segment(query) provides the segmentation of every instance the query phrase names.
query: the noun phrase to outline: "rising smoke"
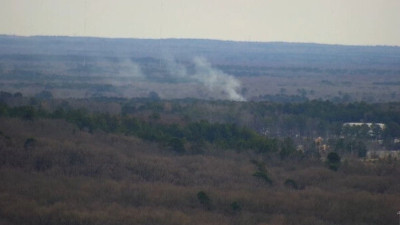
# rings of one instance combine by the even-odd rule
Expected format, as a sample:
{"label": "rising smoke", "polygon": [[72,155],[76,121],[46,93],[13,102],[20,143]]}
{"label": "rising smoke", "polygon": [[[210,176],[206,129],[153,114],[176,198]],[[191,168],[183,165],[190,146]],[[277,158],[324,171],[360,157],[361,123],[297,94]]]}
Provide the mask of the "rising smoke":
{"label": "rising smoke", "polygon": [[204,58],[200,57],[196,57],[193,59],[194,69],[194,73],[188,73],[188,71],[184,65],[180,64],[174,59],[171,57],[166,57],[164,59],[170,78],[185,80],[185,81],[194,82],[198,83],[207,88],[210,92],[214,93],[218,93],[222,92],[223,98],[228,99],[234,101],[247,101],[238,91],[241,85],[237,79],[232,76],[212,67],[210,63]]}
{"label": "rising smoke", "polygon": [[145,77],[142,71],[140,66],[136,63],[131,60],[127,59],[126,59],[119,61],[119,70],[117,75],[120,77],[125,78],[143,78]]}
{"label": "rising smoke", "polygon": [[[106,65],[102,69],[101,67],[99,68],[112,74],[113,75],[105,77],[102,81],[117,87],[128,85],[131,85],[138,81],[146,79],[146,77],[142,71],[140,65],[136,63],[129,59],[118,59],[118,63],[113,63],[109,62],[108,66],[105,62],[102,63]],[[106,68],[111,68],[111,70],[109,69]]]}
{"label": "rising smoke", "polygon": [[195,73],[193,77],[196,80],[200,83],[204,85],[209,89],[213,91],[217,91],[221,90],[226,94],[229,100],[238,101],[245,101],[245,98],[237,92],[241,85],[237,79],[232,76],[212,67],[210,63],[205,59],[200,57],[196,57],[193,61],[195,65]]}
{"label": "rising smoke", "polygon": [[178,63],[173,57],[169,55],[167,57],[166,54],[163,58],[164,63],[166,66],[168,73],[169,76],[172,76],[169,78],[181,80],[184,79],[188,79],[192,80],[192,78],[187,71],[186,67],[183,65]]}

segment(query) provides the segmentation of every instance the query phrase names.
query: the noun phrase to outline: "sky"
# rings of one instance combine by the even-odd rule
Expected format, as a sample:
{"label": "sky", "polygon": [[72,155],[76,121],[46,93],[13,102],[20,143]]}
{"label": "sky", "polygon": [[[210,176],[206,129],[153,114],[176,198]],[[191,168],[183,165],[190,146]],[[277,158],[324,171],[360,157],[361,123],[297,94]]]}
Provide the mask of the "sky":
{"label": "sky", "polygon": [[192,38],[249,41],[261,41],[265,42],[274,41],[358,45],[393,45],[400,46],[400,0],[0,0],[0,34],[29,36],[34,35],[73,36],[115,37],[132,38]]}

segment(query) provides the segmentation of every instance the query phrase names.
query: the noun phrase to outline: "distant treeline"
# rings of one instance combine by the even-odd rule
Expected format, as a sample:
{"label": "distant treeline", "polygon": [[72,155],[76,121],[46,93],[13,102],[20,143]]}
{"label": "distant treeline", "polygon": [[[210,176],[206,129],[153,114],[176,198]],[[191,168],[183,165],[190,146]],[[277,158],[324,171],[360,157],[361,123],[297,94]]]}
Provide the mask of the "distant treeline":
{"label": "distant treeline", "polygon": [[141,120],[131,116],[123,115],[114,115],[99,113],[89,113],[82,109],[75,110],[71,109],[66,110],[61,108],[51,112],[36,108],[32,106],[28,106],[10,107],[5,104],[0,104],[0,116],[18,117],[27,120],[33,120],[37,118],[42,118],[63,119],[77,125],[80,129],[92,132],[96,130],[101,130],[105,132],[120,133],[127,135],[134,135],[144,140],[156,142],[168,147],[179,153],[184,153],[188,145],[194,151],[201,151],[202,146],[206,144],[215,144],[218,148],[242,150],[243,149],[253,149],[259,152],[275,152],[279,151],[288,154],[294,152],[295,148],[290,140],[279,141],[276,137],[271,139],[262,136],[250,129],[233,124],[223,123],[210,123],[206,121],[194,122],[183,125],[174,124],[170,125]]}
{"label": "distant treeline", "polygon": [[[346,122],[358,122],[385,123],[386,127],[379,135],[356,135],[349,138],[364,142],[373,139],[385,139],[386,147],[391,148],[390,144],[394,138],[400,137],[400,106],[396,103],[375,104],[359,103],[336,103],[316,100],[297,103],[249,102],[240,103],[224,101],[214,102],[191,100],[181,100],[167,101],[148,98],[127,100],[121,99],[115,100],[121,107],[121,112],[116,114],[110,114],[102,112],[90,112],[85,109],[75,109],[67,105],[56,107],[52,110],[45,110],[38,104],[12,107],[4,103],[0,105],[0,116],[16,117],[28,120],[39,118],[64,119],[76,125],[81,129],[91,132],[98,130],[106,132],[137,136],[143,140],[156,142],[181,153],[188,151],[198,152],[205,148],[205,145],[210,144],[219,148],[240,150],[251,149],[261,153],[270,152],[279,152],[284,157],[296,152],[295,144],[303,144],[306,139],[320,136],[338,140],[343,134],[342,124]],[[93,101],[113,102],[115,99],[98,99]],[[168,116],[175,116],[178,120],[172,122],[168,121]],[[247,124],[242,121],[249,117]],[[348,139],[349,144],[355,141]],[[218,120],[211,120],[214,116]]]}

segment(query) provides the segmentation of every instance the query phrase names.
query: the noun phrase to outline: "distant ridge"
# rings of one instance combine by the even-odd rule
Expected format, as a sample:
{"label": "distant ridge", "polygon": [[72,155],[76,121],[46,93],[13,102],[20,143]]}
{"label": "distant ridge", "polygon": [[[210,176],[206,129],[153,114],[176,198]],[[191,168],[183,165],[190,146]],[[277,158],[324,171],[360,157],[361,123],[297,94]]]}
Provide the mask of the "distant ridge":
{"label": "distant ridge", "polygon": [[341,44],[322,43],[312,42],[296,42],[274,41],[246,41],[228,40],[218,39],[196,38],[160,38],[162,39],[154,38],[139,38],[117,37],[107,37],[85,36],[74,36],[58,35],[60,36],[54,35],[55,36],[49,35],[29,35],[31,36],[18,35],[0,34],[0,38],[32,38],[50,38],[55,39],[53,38],[67,39],[71,38],[72,39],[80,39],[97,40],[95,39],[104,40],[102,39],[109,40],[147,40],[149,41],[154,40],[161,41],[159,40],[166,41],[200,41],[211,42],[234,43],[245,43],[250,44],[248,43],[261,44],[285,44],[292,45],[290,44],[297,45],[311,45],[330,46],[353,47],[373,47],[371,48],[379,47],[400,48],[400,46],[392,45],[363,45]]}
{"label": "distant ridge", "polygon": [[53,36],[28,36],[0,35],[0,55],[29,54],[44,55],[84,55],[100,57],[149,57],[158,58],[171,55],[180,60],[186,60],[196,56],[202,56],[217,64],[223,64],[227,61],[236,64],[240,63],[255,66],[260,65],[267,66],[271,64],[294,65],[316,65],[320,64],[338,66],[350,64],[359,67],[367,67],[371,65],[375,67],[386,66],[398,68],[400,64],[400,46],[365,46],[343,45],[311,43],[273,42],[256,42],[202,39],[181,39],[177,38],[159,39],[121,38],[87,37]]}

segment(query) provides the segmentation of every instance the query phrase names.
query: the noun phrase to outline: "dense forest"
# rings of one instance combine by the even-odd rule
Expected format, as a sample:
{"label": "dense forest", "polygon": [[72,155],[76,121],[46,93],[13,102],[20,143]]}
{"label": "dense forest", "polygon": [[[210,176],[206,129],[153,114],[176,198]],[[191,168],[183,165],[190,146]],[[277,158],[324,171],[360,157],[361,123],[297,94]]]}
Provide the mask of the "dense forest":
{"label": "dense forest", "polygon": [[353,46],[274,42],[243,42],[191,39],[139,39],[35,36],[29,37],[0,35],[0,225],[152,225],[205,224],[264,225],[382,225],[397,224],[400,205],[400,46]]}
{"label": "dense forest", "polygon": [[[369,152],[399,152],[400,122],[400,103],[368,103],[362,102],[340,103],[323,100],[294,102],[252,101],[247,102],[213,101],[194,99],[162,100],[154,91],[145,98],[120,98],[100,97],[80,99],[58,99],[44,92],[34,98],[18,93],[1,92],[0,115],[0,213],[0,223],[8,225],[21,224],[262,224],[396,224],[398,220],[396,213],[400,207],[400,164],[396,155],[370,157]],[[359,122],[361,126],[345,126],[350,122]]]}

